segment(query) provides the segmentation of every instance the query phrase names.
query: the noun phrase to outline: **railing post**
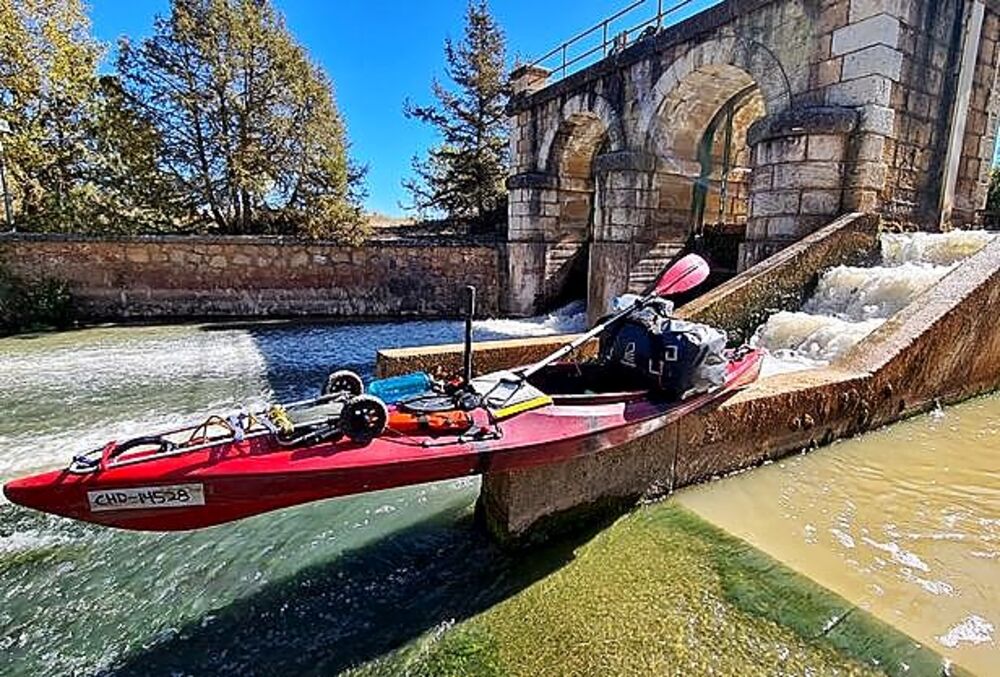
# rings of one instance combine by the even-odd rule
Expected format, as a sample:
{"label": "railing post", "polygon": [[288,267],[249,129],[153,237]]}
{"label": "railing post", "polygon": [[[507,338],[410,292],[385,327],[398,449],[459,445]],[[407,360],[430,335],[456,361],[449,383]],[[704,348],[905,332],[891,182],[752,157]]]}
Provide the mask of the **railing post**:
{"label": "railing post", "polygon": [[663,0],[658,0],[657,15],[657,27],[658,29],[662,27],[663,7]]}
{"label": "railing post", "polygon": [[602,23],[602,38],[603,54],[606,58],[608,50],[608,21],[605,19]]}
{"label": "railing post", "polygon": [[565,43],[562,46],[562,57],[561,78],[565,78],[566,74],[567,50],[568,45],[569,44]]}

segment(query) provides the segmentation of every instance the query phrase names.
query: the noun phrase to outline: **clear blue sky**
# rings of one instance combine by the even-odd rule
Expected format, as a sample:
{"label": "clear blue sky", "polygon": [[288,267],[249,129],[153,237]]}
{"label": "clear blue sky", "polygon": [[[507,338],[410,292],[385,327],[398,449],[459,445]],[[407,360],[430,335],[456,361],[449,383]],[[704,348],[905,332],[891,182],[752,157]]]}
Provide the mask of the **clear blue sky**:
{"label": "clear blue sky", "polygon": [[[407,198],[399,183],[409,172],[410,158],[436,142],[432,129],[402,116],[402,103],[408,96],[417,103],[430,102],[430,78],[443,75],[443,44],[445,37],[461,38],[466,0],[439,0],[380,2],[372,0],[273,0],[285,16],[288,27],[333,80],[339,107],[346,120],[354,158],[369,166],[367,208],[389,214],[403,213],[397,204]],[[507,35],[509,58],[535,59],[570,37],[630,4],[629,0],[491,0],[491,8]],[[170,0],[89,0],[94,32],[98,38],[111,44],[122,34],[137,38],[150,34],[154,15],[167,13]],[[656,0],[646,0],[646,6],[635,9],[628,27],[655,13]],[[683,18],[719,0],[696,0],[670,19]]]}

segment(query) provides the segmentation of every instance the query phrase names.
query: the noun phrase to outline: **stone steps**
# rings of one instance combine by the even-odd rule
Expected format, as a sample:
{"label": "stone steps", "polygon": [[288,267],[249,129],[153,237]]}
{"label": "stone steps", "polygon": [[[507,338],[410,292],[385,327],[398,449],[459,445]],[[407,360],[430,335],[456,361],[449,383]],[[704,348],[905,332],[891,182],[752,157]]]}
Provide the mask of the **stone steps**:
{"label": "stone steps", "polygon": [[684,247],[681,243],[674,242],[656,243],[638,262],[634,263],[629,273],[628,284],[628,291],[632,293],[641,293],[654,282],[666,266]]}

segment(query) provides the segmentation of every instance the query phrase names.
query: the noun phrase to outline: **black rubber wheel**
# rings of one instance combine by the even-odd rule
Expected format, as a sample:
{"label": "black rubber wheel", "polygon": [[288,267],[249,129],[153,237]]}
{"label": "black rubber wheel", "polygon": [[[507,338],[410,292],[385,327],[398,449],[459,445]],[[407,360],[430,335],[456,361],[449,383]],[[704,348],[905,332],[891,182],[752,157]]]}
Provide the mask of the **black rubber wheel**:
{"label": "black rubber wheel", "polygon": [[353,396],[361,395],[364,391],[364,385],[360,376],[354,372],[349,370],[338,370],[329,374],[321,394],[324,396],[343,393]]}
{"label": "black rubber wheel", "polygon": [[347,401],[340,415],[340,428],[347,437],[356,442],[369,442],[385,430],[388,418],[388,411],[385,404],[378,398],[370,395],[358,395]]}

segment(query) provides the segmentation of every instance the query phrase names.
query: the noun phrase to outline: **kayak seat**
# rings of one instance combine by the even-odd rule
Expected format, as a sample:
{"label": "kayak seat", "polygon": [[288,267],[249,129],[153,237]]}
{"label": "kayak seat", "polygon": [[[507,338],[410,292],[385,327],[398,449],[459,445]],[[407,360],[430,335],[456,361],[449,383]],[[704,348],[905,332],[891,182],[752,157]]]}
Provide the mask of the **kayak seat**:
{"label": "kayak seat", "polygon": [[618,376],[619,370],[610,369],[596,362],[575,363],[571,362],[561,362],[550,365],[533,375],[529,380],[532,385],[551,396],[555,404],[595,404],[631,401],[648,398],[650,394],[649,389],[636,389],[632,383]]}

